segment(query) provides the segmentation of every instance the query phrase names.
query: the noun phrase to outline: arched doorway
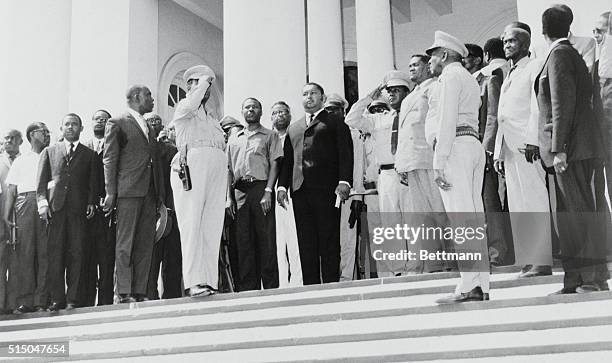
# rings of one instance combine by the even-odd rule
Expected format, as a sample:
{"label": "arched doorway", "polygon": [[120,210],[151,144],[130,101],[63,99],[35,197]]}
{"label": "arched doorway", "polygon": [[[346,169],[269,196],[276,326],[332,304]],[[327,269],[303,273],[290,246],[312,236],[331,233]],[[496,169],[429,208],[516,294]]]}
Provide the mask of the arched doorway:
{"label": "arched doorway", "polygon": [[[181,52],[173,55],[167,60],[162,69],[161,75],[159,79],[157,101],[158,99],[158,112],[162,118],[164,126],[171,121],[174,114],[175,106],[178,102],[186,96],[186,86],[182,78],[185,70],[195,65],[208,64],[199,56],[189,52]],[[210,99],[207,104],[207,109],[215,119],[220,119],[223,115],[223,96],[218,86],[215,81],[212,86]]]}

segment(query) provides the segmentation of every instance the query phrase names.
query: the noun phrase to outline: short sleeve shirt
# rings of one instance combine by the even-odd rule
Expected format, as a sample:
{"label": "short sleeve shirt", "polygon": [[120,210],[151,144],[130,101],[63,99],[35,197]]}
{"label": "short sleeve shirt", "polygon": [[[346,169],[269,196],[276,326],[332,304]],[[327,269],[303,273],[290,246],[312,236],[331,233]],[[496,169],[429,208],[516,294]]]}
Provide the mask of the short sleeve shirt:
{"label": "short sleeve shirt", "polygon": [[244,129],[231,136],[228,141],[227,152],[229,166],[235,181],[241,178],[250,177],[259,180],[267,180],[271,162],[283,157],[283,147],[280,139],[277,133],[260,125],[258,129],[251,131]]}
{"label": "short sleeve shirt", "polygon": [[41,156],[33,151],[29,151],[24,153],[15,159],[11,167],[7,176],[6,183],[8,185],[12,184],[17,186],[17,193],[22,193],[36,191],[37,187],[36,182],[39,161]]}

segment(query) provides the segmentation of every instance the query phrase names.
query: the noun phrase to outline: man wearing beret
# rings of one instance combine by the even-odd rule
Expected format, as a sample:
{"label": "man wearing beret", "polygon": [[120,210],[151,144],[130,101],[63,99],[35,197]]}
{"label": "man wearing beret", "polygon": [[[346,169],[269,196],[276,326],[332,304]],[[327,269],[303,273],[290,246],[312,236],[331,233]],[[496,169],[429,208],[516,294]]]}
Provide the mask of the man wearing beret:
{"label": "man wearing beret", "polygon": [[535,91],[540,112],[539,117],[539,142],[542,161],[547,168],[554,168],[554,185],[557,202],[553,216],[556,218],[560,243],[562,264],[565,272],[563,289],[557,292],[562,294],[584,293],[609,289],[606,281],[609,277],[605,258],[607,237],[602,229],[606,224],[605,214],[597,215],[594,191],[591,185],[596,169],[601,167],[601,160],[604,156],[600,129],[593,112],[591,103],[592,93],[592,86],[587,67],[581,56],[567,39],[571,20],[566,11],[554,6],[544,11],[542,18],[542,27],[544,36],[549,48],[545,63],[535,80]]}
{"label": "man wearing beret", "polygon": [[[409,93],[410,78],[406,73],[399,71],[391,71],[386,74],[382,83],[369,94],[355,103],[347,115],[345,122],[350,126],[366,133],[371,133],[373,138],[376,162],[378,166],[379,172],[377,183],[380,210],[386,218],[384,225],[393,226],[401,221],[400,188],[400,178],[395,169],[394,159],[397,152],[399,127],[399,114],[402,102]],[[395,275],[417,271],[417,266],[405,260],[388,261],[390,271],[382,271]],[[380,97],[383,90],[387,91],[387,96],[391,110],[387,112],[372,114],[366,107]],[[382,247],[387,252],[396,253],[409,248],[404,239],[386,240]]]}
{"label": "man wearing beret", "polygon": [[161,204],[164,191],[163,178],[153,129],[147,125],[143,115],[153,110],[154,102],[148,87],[141,85],[130,86],[126,94],[128,111],[118,118],[111,118],[106,123],[103,160],[106,191],[103,209],[108,216],[116,205],[117,216],[115,261],[117,288],[122,303],[145,300],[154,241],[157,206]]}
{"label": "man wearing beret", "polygon": [[[439,188],[445,209],[449,216],[451,228],[481,228],[485,227],[483,202],[481,195],[485,162],[485,153],[478,137],[478,111],[480,103],[480,89],[476,79],[461,65],[462,58],[467,56],[468,52],[463,42],[451,35],[441,31],[436,31],[434,44],[426,51],[431,56],[430,69],[433,75],[438,76],[438,85],[430,103],[435,105],[435,116],[427,120],[425,131],[427,142],[434,148],[433,165],[435,181]],[[454,294],[436,301],[442,304],[488,300],[489,284],[489,267],[486,236],[482,235],[468,242],[455,239],[454,247],[456,252],[478,252],[483,260],[477,261],[458,261],[461,278]]]}
{"label": "man wearing beret", "polygon": [[[219,252],[224,220],[228,171],[227,158],[224,151],[225,143],[223,131],[218,120],[214,119],[206,109],[206,104],[210,96],[211,87],[216,75],[208,66],[200,65],[188,69],[183,77],[187,86],[187,95],[177,106],[172,123],[176,129],[176,142],[179,153],[173,158],[171,181],[178,222],[181,236],[184,287],[189,289],[190,296],[204,296],[212,294],[217,290]],[[186,181],[189,174],[192,188],[185,187],[178,172]]]}

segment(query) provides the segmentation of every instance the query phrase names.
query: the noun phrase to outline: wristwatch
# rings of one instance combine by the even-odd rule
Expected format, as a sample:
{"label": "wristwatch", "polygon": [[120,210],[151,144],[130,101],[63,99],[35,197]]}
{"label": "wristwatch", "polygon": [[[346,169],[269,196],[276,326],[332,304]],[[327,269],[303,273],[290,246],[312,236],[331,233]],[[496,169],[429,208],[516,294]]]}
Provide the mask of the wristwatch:
{"label": "wristwatch", "polygon": [[266,187],[264,190],[266,191],[264,192],[268,192],[272,193],[273,191],[270,187]]}

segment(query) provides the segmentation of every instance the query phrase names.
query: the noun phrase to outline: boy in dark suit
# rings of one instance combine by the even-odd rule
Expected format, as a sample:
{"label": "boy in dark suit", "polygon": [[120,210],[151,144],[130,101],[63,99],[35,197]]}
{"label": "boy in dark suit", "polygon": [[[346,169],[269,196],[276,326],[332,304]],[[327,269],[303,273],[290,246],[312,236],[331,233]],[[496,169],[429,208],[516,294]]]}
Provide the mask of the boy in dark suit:
{"label": "boy in dark suit", "polygon": [[[95,214],[95,204],[99,194],[97,175],[100,161],[96,153],[79,142],[79,137],[82,130],[82,121],[78,115],[70,113],[63,118],[61,129],[64,140],[42,150],[37,180],[37,190],[38,210],[40,217],[47,222],[49,234],[48,250],[49,262],[48,276],[51,300],[50,311],[56,311],[65,306],[67,310],[76,308],[78,300],[78,291],[82,268],[83,247],[87,222]],[[63,289],[67,283],[67,292]]]}

